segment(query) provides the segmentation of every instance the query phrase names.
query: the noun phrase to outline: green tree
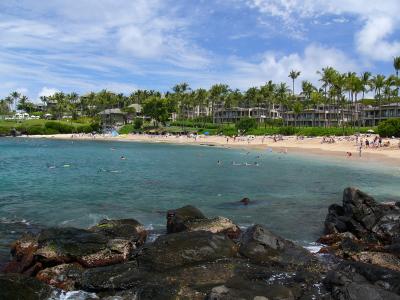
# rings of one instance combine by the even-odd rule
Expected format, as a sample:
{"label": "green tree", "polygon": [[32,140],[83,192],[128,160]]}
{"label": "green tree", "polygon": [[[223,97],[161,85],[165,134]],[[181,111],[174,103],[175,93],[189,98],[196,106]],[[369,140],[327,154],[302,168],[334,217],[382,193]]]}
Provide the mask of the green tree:
{"label": "green tree", "polygon": [[380,74],[379,74],[375,76],[370,80],[370,85],[372,90],[374,90],[375,94],[375,99],[377,99],[379,103],[379,117],[381,120],[382,116],[382,97],[381,92],[385,85],[385,76]]}
{"label": "green tree", "polygon": [[11,106],[11,110],[15,110],[16,106],[21,95],[19,92],[15,91],[13,92],[11,92],[10,96],[12,100]]}
{"label": "green tree", "polygon": [[215,104],[223,105],[225,98],[229,92],[229,86],[224,84],[214,84],[210,89],[208,93],[211,101],[211,114],[213,118],[213,123],[214,121],[214,116]]}
{"label": "green tree", "polygon": [[396,72],[396,76],[399,77],[400,63],[400,56],[396,56],[398,57],[394,57],[393,64],[394,68]]}
{"label": "green tree", "polygon": [[294,87],[295,79],[296,79],[300,76],[301,72],[299,71],[291,70],[288,77],[290,77],[292,80],[292,93],[293,97],[295,95],[294,91]]}
{"label": "green tree", "polygon": [[146,99],[143,103],[143,107],[142,108],[144,115],[148,116],[155,120],[156,122],[157,127],[159,123],[165,124],[169,119],[170,118],[171,108],[168,103],[168,99],[166,98],[161,98],[157,96],[150,96],[150,97]]}

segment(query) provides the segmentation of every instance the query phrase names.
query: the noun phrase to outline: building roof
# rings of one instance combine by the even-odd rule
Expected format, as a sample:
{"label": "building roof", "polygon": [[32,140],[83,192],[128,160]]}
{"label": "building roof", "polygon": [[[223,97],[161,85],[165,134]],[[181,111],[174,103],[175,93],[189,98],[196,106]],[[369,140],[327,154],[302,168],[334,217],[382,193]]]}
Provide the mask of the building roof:
{"label": "building roof", "polygon": [[100,115],[104,115],[117,114],[125,115],[126,113],[121,111],[119,108],[114,108],[116,109],[107,109],[99,113]]}
{"label": "building roof", "polygon": [[134,108],[136,112],[140,113],[141,111],[142,113],[142,106],[139,104],[136,103],[129,105],[128,108]]}

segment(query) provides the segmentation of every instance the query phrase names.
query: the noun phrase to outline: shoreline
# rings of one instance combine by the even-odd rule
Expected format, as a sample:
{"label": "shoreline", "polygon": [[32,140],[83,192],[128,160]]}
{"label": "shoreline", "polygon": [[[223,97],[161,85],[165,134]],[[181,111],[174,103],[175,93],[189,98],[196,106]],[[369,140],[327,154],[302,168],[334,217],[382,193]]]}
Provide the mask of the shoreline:
{"label": "shoreline", "polygon": [[[84,135],[58,134],[56,135],[44,135],[22,136],[22,138],[37,139],[67,140],[74,141],[103,141],[151,143],[155,144],[159,143],[168,144],[198,146],[211,146],[229,149],[258,150],[266,150],[284,153],[294,153],[309,156],[315,156],[328,158],[342,161],[363,162],[375,162],[393,165],[393,163],[400,163],[400,150],[398,147],[399,139],[386,139],[383,141],[390,141],[391,146],[378,148],[363,148],[361,157],[359,157],[358,148],[355,141],[351,137],[338,137],[336,142],[332,144],[321,143],[322,137],[314,137],[298,139],[294,136],[285,136],[282,140],[274,142],[271,137],[265,137],[257,136],[250,140],[243,137],[235,139],[222,136],[200,136],[196,138],[184,136],[154,136],[142,134],[134,134],[114,136],[106,135]],[[351,156],[347,156],[347,152],[351,152]]]}

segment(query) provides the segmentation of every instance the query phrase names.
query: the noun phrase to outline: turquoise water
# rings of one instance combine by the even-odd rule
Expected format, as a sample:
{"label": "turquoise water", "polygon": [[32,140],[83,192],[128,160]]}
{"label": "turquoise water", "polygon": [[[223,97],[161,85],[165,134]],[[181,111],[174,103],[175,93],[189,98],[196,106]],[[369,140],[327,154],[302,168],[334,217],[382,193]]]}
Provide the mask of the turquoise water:
{"label": "turquoise water", "polygon": [[[382,201],[399,200],[400,192],[400,172],[397,166],[386,167],[369,164],[350,163],[344,160],[334,161],[291,154],[286,155],[264,151],[247,151],[207,147],[135,143],[38,140],[18,138],[10,139],[0,139],[0,255],[4,257],[9,242],[27,229],[34,230],[44,226],[68,226],[89,227],[103,218],[136,218],[150,228],[161,229],[165,227],[165,210],[193,204],[210,216],[223,215],[244,226],[256,223],[264,224],[285,237],[305,244],[317,239],[323,228],[323,223],[329,204],[340,202],[343,189],[348,186],[357,186]],[[236,204],[243,197],[249,197],[254,203],[246,207]],[[233,166],[232,161],[239,163],[259,161],[259,166]],[[224,163],[220,167],[217,163],[218,159]],[[125,156],[127,160],[121,160],[120,156]]]}

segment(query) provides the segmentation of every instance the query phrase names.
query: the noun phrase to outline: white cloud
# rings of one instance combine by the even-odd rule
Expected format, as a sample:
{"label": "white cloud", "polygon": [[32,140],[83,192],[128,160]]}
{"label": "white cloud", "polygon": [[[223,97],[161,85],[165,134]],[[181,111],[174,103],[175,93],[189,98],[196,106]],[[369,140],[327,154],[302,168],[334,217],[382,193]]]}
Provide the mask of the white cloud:
{"label": "white cloud", "polygon": [[383,1],[369,0],[244,0],[247,5],[258,10],[264,14],[282,19],[287,29],[295,31],[302,28],[302,19],[313,19],[314,23],[319,23],[315,19],[321,16],[333,16],[332,22],[345,22],[345,16],[350,15],[356,17],[363,25],[355,34],[355,41],[357,50],[367,58],[375,60],[381,60],[386,61],[391,60],[394,55],[399,55],[400,51],[400,43],[399,36],[392,36],[400,26],[400,1],[396,0],[387,0]]}
{"label": "white cloud", "polygon": [[44,96],[47,97],[54,95],[54,94],[59,92],[61,91],[55,88],[51,88],[44,86],[38,94],[36,101],[37,102],[41,102],[40,97]]}
{"label": "white cloud", "polygon": [[233,71],[227,76],[230,85],[244,89],[252,86],[256,86],[264,84],[269,80],[276,82],[285,82],[291,85],[291,81],[288,77],[289,72],[294,69],[302,72],[297,81],[296,88],[299,89],[301,81],[308,80],[319,86],[318,80],[320,76],[315,72],[325,67],[330,66],[335,68],[341,72],[354,71],[358,70],[357,64],[342,52],[336,49],[323,47],[315,44],[311,44],[306,48],[302,54],[294,53],[282,56],[272,52],[265,53],[260,61],[256,63],[251,63],[238,59],[232,59],[230,63]]}

